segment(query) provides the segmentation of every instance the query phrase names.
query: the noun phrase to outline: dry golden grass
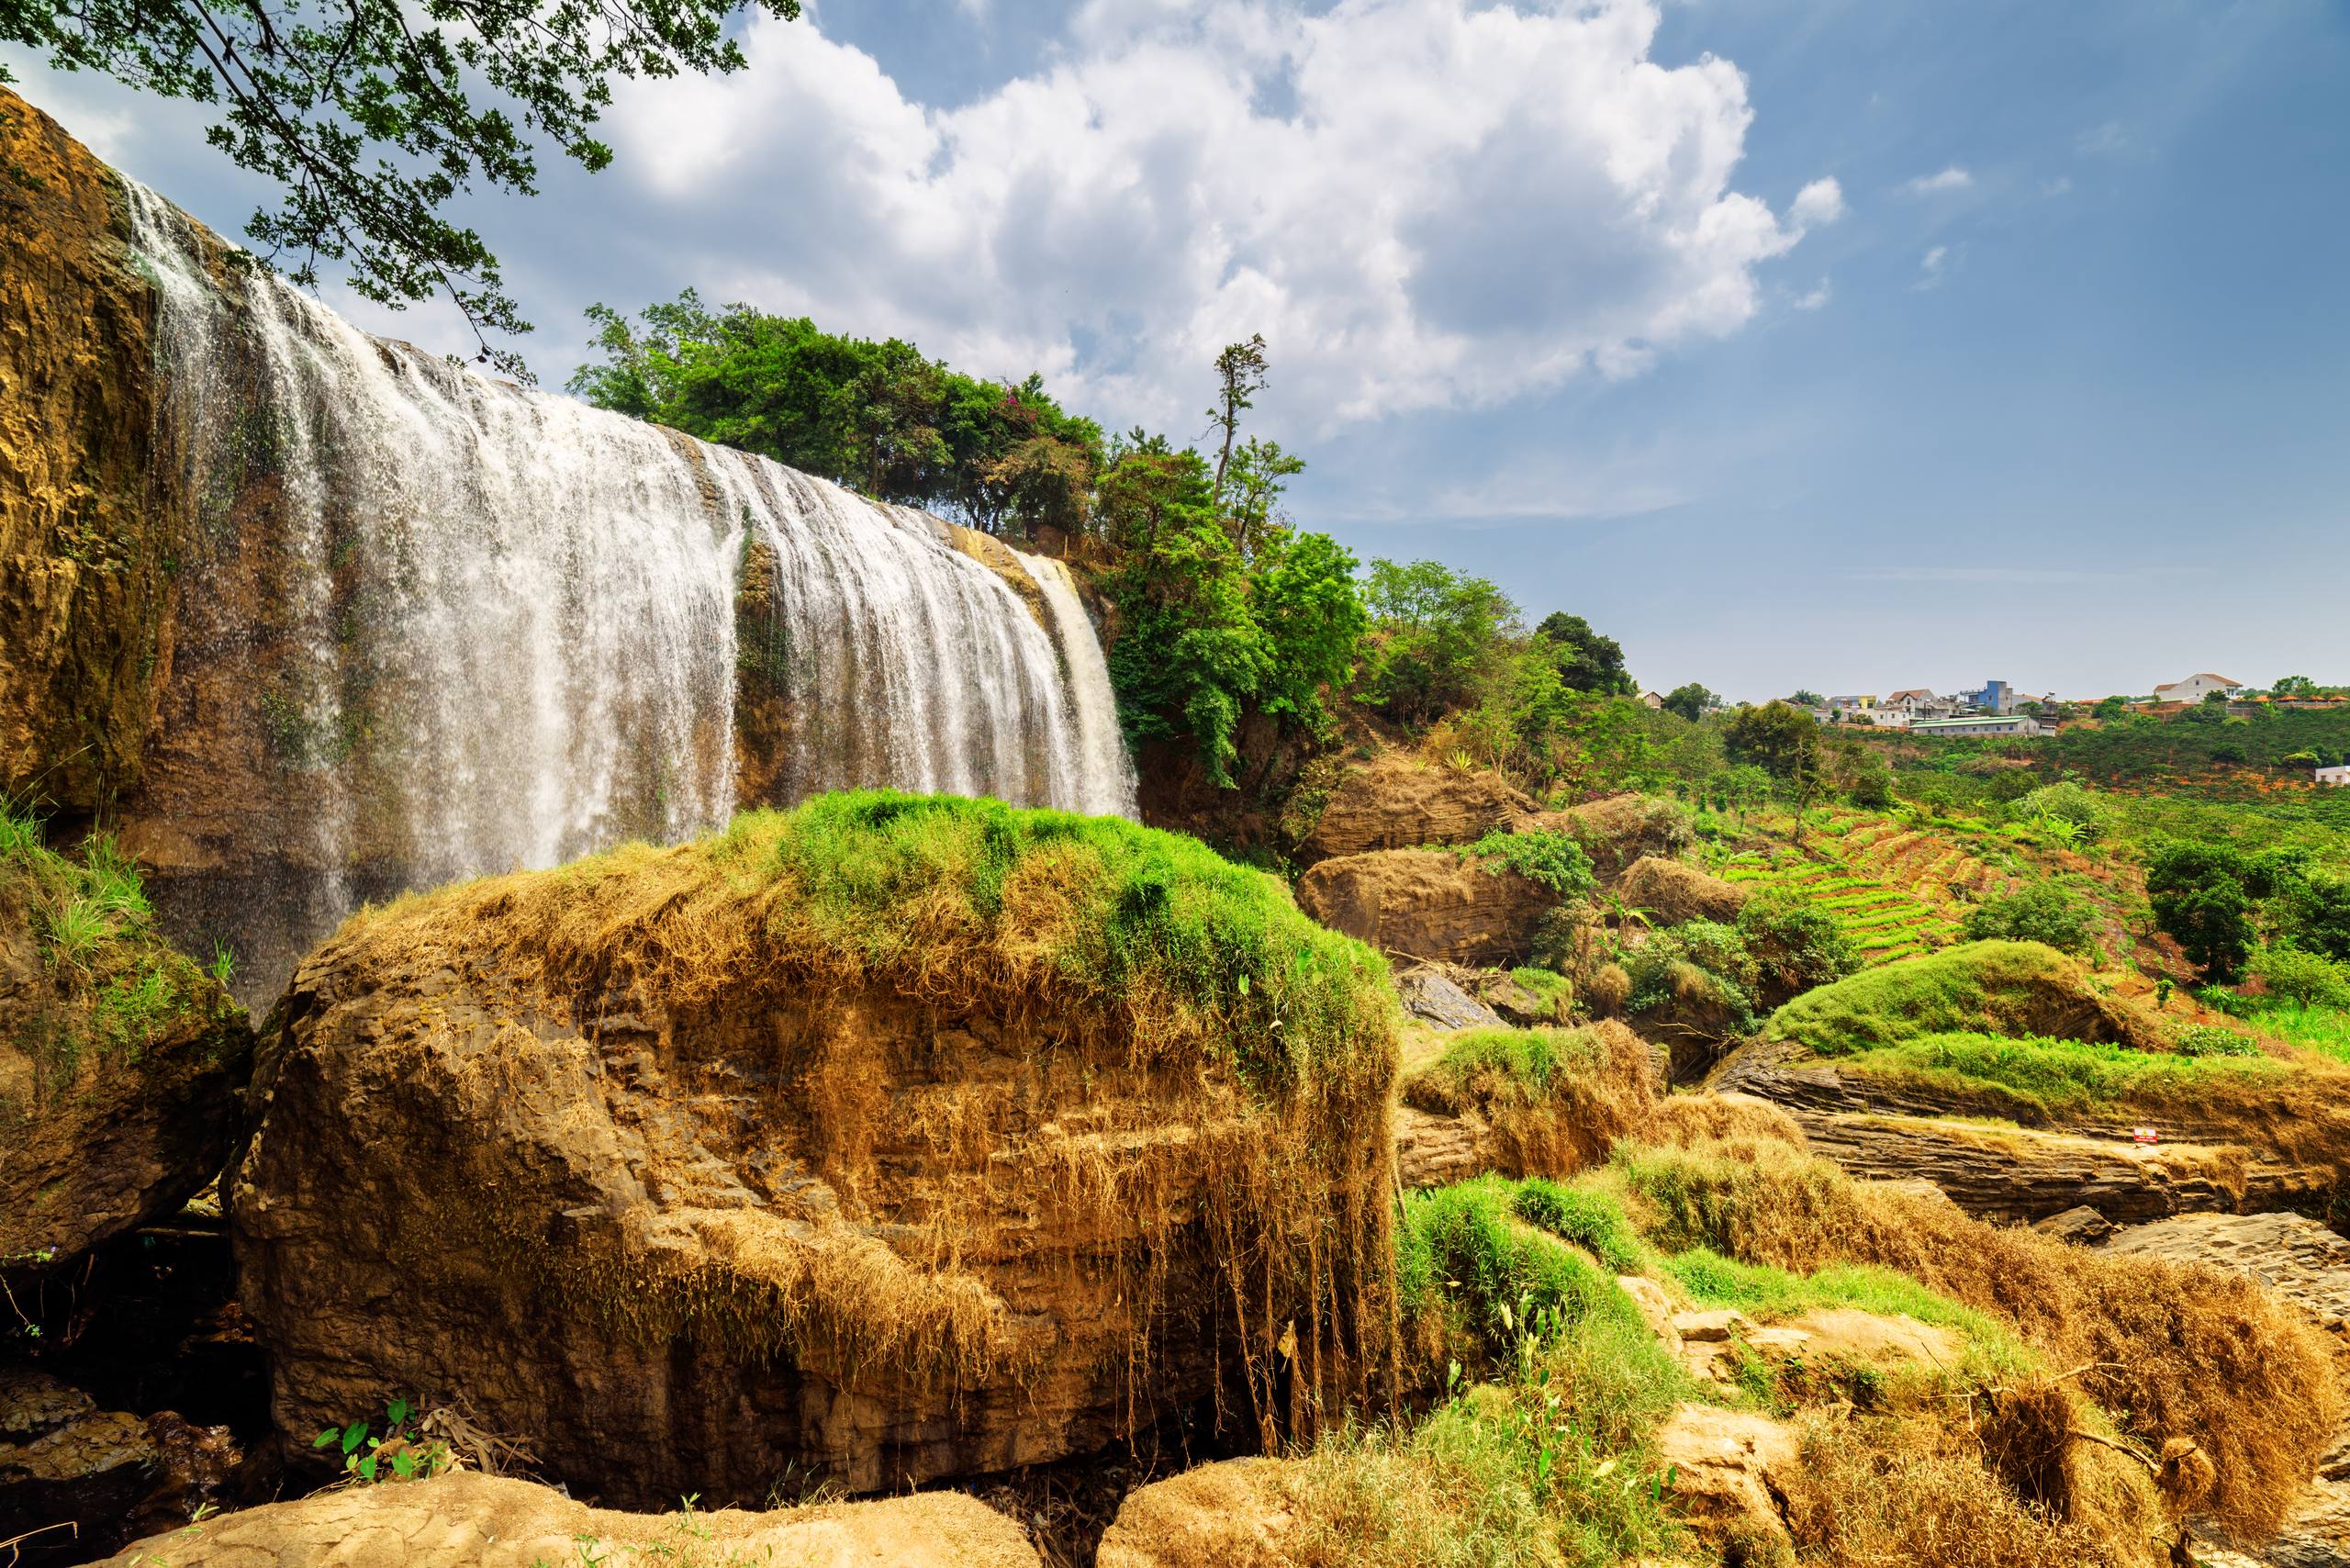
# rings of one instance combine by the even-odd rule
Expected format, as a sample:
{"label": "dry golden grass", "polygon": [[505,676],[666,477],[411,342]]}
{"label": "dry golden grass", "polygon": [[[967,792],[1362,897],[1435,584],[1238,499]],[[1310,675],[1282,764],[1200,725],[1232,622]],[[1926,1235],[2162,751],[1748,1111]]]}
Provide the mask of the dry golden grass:
{"label": "dry golden grass", "polygon": [[1578,1029],[1485,1029],[1463,1031],[1448,1039],[1440,1055],[1410,1071],[1400,1085],[1404,1103],[1436,1114],[1477,1114],[1489,1126],[1491,1168],[1509,1176],[1564,1177],[1602,1162],[1620,1139],[1652,1137],[1657,1088],[1651,1048],[1620,1022],[1605,1021]]}
{"label": "dry golden grass", "polygon": [[1807,1140],[1795,1118],[1773,1103],[1744,1093],[1668,1094],[1658,1102],[1654,1110],[1655,1142],[1683,1148],[1701,1142],[1728,1139],[1780,1141],[1798,1149],[1808,1148]]}
{"label": "dry golden grass", "polygon": [[2323,1338],[2307,1319],[2244,1278],[2204,1267],[2083,1250],[2023,1229],[1999,1229],[1968,1218],[1945,1201],[1851,1180],[1833,1165],[1772,1138],[1701,1143],[1685,1149],[1620,1149],[1613,1177],[1622,1182],[1631,1211],[1651,1240],[1670,1250],[1705,1244],[1743,1260],[1806,1272],[1840,1260],[1891,1267],[1968,1305],[2000,1316],[2054,1363],[2080,1370],[2076,1386],[2151,1449],[2177,1437],[2192,1440],[2218,1469],[2209,1506],[2230,1529],[2255,1540],[2272,1535],[2328,1442],[2341,1412],[2338,1387]]}
{"label": "dry golden grass", "polygon": [[[1802,1562],[1816,1568],[2136,1568],[2152,1561],[2145,1546],[2143,1498],[2122,1518],[2066,1518],[2030,1505],[2007,1486],[1987,1484],[1984,1459],[1963,1428],[1923,1417],[1861,1422],[1818,1417],[1807,1425],[1799,1468],[1785,1478],[1786,1519]],[[2117,1474],[2113,1484],[2128,1490],[2127,1477]]]}

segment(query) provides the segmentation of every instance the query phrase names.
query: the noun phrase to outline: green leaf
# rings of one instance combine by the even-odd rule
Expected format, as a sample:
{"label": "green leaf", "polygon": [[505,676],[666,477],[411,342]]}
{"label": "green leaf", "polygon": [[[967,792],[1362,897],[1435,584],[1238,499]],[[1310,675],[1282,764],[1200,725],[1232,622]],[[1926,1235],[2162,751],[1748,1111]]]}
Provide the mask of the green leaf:
{"label": "green leaf", "polygon": [[387,1406],[387,1416],[390,1426],[396,1429],[406,1420],[410,1411],[410,1407],[404,1396],[393,1400]]}
{"label": "green leaf", "polygon": [[319,1432],[314,1439],[312,1445],[314,1449],[322,1449],[338,1441],[342,1435],[340,1428],[330,1427]]}
{"label": "green leaf", "polygon": [[376,1481],[378,1463],[376,1457],[371,1454],[359,1461],[358,1471],[362,1477],[369,1483]]}
{"label": "green leaf", "polygon": [[364,1421],[354,1421],[341,1434],[341,1450],[347,1455],[355,1452],[366,1436],[366,1427]]}
{"label": "green leaf", "polygon": [[413,1453],[403,1450],[393,1454],[392,1462],[394,1473],[401,1481],[413,1478],[416,1468],[416,1462]]}

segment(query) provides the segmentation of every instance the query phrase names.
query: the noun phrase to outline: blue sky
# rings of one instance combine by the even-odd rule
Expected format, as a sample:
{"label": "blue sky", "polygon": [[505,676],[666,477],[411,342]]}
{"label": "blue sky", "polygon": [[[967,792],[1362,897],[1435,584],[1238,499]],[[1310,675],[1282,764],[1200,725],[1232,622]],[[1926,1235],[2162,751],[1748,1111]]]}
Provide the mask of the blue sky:
{"label": "blue sky", "polygon": [[[1264,330],[1276,373],[1260,427],[1308,459],[1292,510],[1366,555],[1431,556],[1495,577],[1534,615],[1567,607],[1623,639],[1636,676],[1661,688],[1695,678],[1735,697],[2009,681],[2026,690],[2137,691],[2202,668],[2260,684],[2286,672],[2350,678],[2350,12],[2333,3],[1976,5],[1718,0],[1577,7],[1453,0],[1213,1],[824,0],[807,25],[752,24],[744,76],[622,91],[609,125],[620,164],[600,177],[551,167],[539,202],[483,198],[470,207],[541,331],[522,346],[552,384],[576,362],[588,301],[633,307],[690,285],[866,333],[902,332],[966,369],[1015,376],[1038,368],[1077,407],[1194,437],[1215,343]],[[28,94],[119,164],[231,234],[261,194],[201,146],[197,113],[22,68]],[[462,346],[446,310],[352,314],[431,346]]]}

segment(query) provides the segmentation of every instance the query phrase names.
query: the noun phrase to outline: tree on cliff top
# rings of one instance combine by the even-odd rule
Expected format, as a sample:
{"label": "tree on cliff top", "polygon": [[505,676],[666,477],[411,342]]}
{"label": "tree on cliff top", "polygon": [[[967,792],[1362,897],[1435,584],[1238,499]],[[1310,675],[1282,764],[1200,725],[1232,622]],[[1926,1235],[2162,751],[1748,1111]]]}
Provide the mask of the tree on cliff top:
{"label": "tree on cliff top", "polygon": [[[283,206],[253,214],[246,232],[272,256],[297,256],[291,278],[314,287],[320,258],[346,263],[360,295],[395,308],[442,292],[455,303],[476,335],[480,358],[509,374],[527,376],[518,353],[490,345],[489,334],[529,331],[503,286],[498,263],[476,232],[442,218],[441,209],[476,179],[514,194],[535,195],[534,132],[594,171],[608,165],[612,151],[589,134],[610,96],[610,79],[737,70],[744,59],[722,29],[730,15],[754,5],[787,20],[799,15],[799,0],[437,0],[417,8],[397,0],[0,0],[0,39],[42,50],[54,69],[100,71],[141,90],[226,107],[206,139],[236,162],[285,187]],[[476,106],[468,89],[483,82],[510,106]]]}

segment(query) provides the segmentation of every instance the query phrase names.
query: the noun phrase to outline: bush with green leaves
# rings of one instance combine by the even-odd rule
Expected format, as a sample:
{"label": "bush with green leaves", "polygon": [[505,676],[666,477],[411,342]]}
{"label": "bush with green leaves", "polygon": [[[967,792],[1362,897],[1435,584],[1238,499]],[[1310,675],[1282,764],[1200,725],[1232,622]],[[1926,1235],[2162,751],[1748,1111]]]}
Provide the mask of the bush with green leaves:
{"label": "bush with green leaves", "polygon": [[2247,969],[2269,993],[2305,1007],[2314,1005],[2350,1009],[2350,966],[2290,945],[2271,945],[2259,947],[2251,959]]}
{"label": "bush with green leaves", "polygon": [[1545,829],[1514,833],[1495,829],[1458,852],[1491,872],[1513,871],[1557,893],[1563,902],[1580,899],[1590,893],[1596,881],[1590,857],[1574,837],[1564,832]]}
{"label": "bush with green leaves", "polygon": [[1862,966],[1858,947],[1829,911],[1815,904],[1795,888],[1768,886],[1747,899],[1735,922],[1754,966],[1754,988],[1759,997],[1776,1002],[1854,973]]}
{"label": "bush with green leaves", "polygon": [[2025,819],[2050,818],[2070,823],[2082,842],[2093,841],[2104,835],[2110,828],[2111,813],[2090,789],[2076,781],[2068,780],[2034,789],[2014,801],[2016,814]]}
{"label": "bush with green leaves", "polygon": [[1651,934],[1646,940],[1628,949],[1623,960],[1633,989],[1626,1009],[1638,1014],[1684,995],[1693,969],[1703,976],[1711,1001],[1729,1010],[1740,1028],[1751,1026],[1756,1011],[1755,991],[1761,969],[1750,951],[1743,933],[1736,925],[1694,919]]}
{"label": "bush with green leaves", "polygon": [[2092,953],[2098,917],[2090,905],[2052,883],[2038,882],[2014,892],[1990,896],[1969,912],[1962,928],[1967,941],[1996,940],[2034,941],[2076,955]]}
{"label": "bush with green leaves", "polygon": [[364,1484],[426,1479],[450,1467],[451,1454],[445,1440],[425,1439],[417,1426],[420,1414],[406,1397],[396,1397],[386,1405],[383,1434],[376,1436],[364,1417],[342,1427],[323,1428],[313,1439],[314,1450],[339,1450],[345,1474]]}

